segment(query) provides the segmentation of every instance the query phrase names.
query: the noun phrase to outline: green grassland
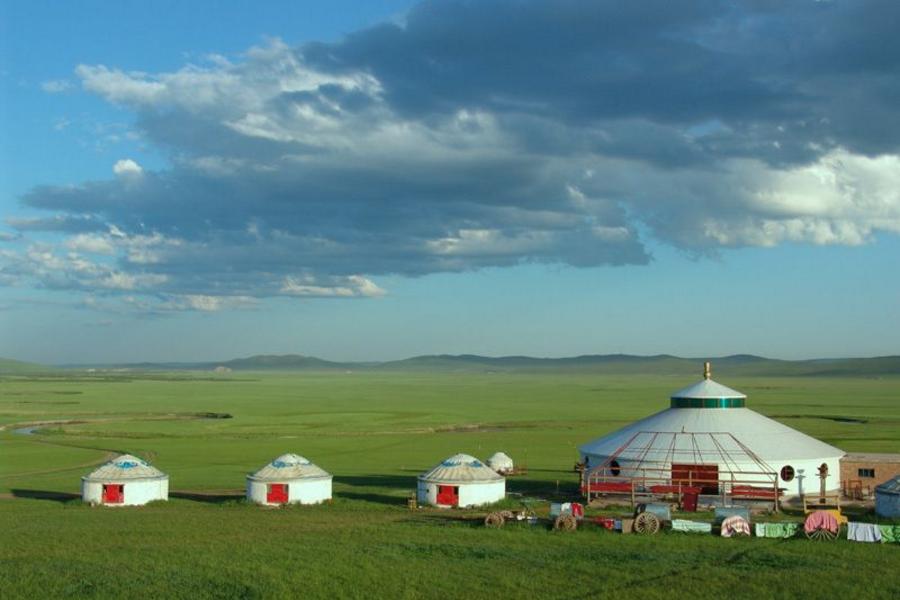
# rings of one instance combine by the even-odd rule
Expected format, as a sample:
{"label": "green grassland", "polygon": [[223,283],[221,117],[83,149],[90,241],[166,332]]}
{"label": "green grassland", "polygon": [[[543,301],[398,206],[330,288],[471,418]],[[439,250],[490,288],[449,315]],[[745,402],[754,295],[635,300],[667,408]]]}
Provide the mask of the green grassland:
{"label": "green grassland", "polygon": [[[668,394],[694,381],[694,374],[645,376],[639,374],[359,372],[279,373],[59,373],[43,376],[20,375],[0,378],[0,548],[0,589],[2,597],[453,597],[618,598],[725,597],[895,598],[900,585],[899,546],[748,539],[735,540],[667,534],[650,538],[623,536],[588,528],[570,535],[527,526],[492,531],[479,526],[479,511],[406,510],[404,501],[415,486],[415,476],[454,452],[467,452],[483,458],[501,449],[528,466],[528,475],[509,479],[508,491],[531,498],[562,499],[575,494],[577,445],[668,406]],[[750,407],[848,451],[900,452],[900,377],[863,378],[743,377],[722,381],[748,394]],[[248,505],[240,500],[245,474],[285,451],[303,454],[335,475],[332,505],[271,510]],[[76,500],[81,477],[115,451],[144,456],[170,475],[171,501],[133,509],[90,508]],[[36,435],[14,434],[13,428],[45,422]]]}

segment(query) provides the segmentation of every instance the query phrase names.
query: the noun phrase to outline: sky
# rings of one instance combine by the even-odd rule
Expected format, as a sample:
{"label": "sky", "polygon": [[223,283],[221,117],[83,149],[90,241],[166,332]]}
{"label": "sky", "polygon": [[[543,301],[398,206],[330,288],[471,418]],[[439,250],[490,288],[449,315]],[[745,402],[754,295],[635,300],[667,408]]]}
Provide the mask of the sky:
{"label": "sky", "polygon": [[337,360],[385,360],[432,353],[553,356],[618,353],[711,357],[744,352],[785,359],[900,354],[900,37],[900,4],[892,0],[816,1],[480,1],[176,2],[1,0],[0,22],[0,356],[47,363],[219,360],[262,353],[297,353]]}

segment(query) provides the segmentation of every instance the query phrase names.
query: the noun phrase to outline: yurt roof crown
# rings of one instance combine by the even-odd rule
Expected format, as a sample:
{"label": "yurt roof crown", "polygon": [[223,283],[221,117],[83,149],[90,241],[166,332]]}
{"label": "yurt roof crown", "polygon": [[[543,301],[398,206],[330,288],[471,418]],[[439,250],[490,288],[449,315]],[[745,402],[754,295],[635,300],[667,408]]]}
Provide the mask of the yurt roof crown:
{"label": "yurt roof crown", "polygon": [[741,408],[746,406],[746,395],[716,382],[711,379],[711,363],[707,361],[704,365],[704,377],[701,381],[674,393],[671,397],[671,408]]}
{"label": "yurt roof crown", "polygon": [[332,477],[329,473],[302,456],[291,453],[287,453],[276,458],[248,477],[260,481],[280,481],[298,479],[318,479]]}
{"label": "yurt roof crown", "polygon": [[150,479],[166,477],[164,473],[152,466],[147,462],[133,455],[127,454],[117,457],[103,465],[83,478],[89,481],[110,481],[129,480]]}
{"label": "yurt roof crown", "polygon": [[432,481],[466,483],[483,483],[503,480],[502,476],[473,456],[466,454],[457,454],[446,459],[429,471],[418,478],[427,481]]}

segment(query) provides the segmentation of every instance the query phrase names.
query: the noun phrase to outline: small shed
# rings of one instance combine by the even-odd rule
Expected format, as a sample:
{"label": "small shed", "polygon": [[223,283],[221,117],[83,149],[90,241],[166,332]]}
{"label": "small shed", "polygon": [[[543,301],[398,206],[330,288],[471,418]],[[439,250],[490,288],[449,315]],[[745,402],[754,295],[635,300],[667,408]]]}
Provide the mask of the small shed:
{"label": "small shed", "polygon": [[499,474],[503,475],[507,475],[512,473],[514,469],[514,463],[511,457],[501,451],[499,451],[490,456],[487,462],[489,467]]}
{"label": "small shed", "polygon": [[876,514],[882,517],[895,519],[900,518],[900,476],[897,476],[875,487],[875,506]]}
{"label": "small shed", "polygon": [[248,500],[262,505],[273,506],[296,503],[303,504],[315,504],[332,499],[332,475],[302,456],[290,453],[279,456],[255,472],[247,476],[246,496]]}
{"label": "small shed", "polygon": [[168,499],[168,476],[142,459],[127,453],[114,459],[82,478],[82,500],[91,504],[109,506],[126,506],[143,505],[151,501]]}
{"label": "small shed", "polygon": [[418,478],[417,493],[418,503],[441,507],[465,507],[485,505],[501,500],[505,497],[505,478],[475,457],[465,454],[457,454],[445,460]]}

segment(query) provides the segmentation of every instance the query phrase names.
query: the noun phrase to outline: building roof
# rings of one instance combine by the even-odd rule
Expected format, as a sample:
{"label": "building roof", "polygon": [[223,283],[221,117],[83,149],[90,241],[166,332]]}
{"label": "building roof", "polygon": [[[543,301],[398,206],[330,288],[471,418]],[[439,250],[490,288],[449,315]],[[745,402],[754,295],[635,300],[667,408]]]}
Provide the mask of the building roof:
{"label": "building roof", "polygon": [[465,454],[457,454],[445,460],[424,474],[419,476],[419,480],[441,483],[489,483],[504,480],[502,476],[473,456]]}
{"label": "building roof", "polygon": [[841,460],[849,462],[872,463],[893,463],[900,464],[900,453],[847,453]]}
{"label": "building roof", "polygon": [[896,495],[900,495],[900,475],[899,475],[875,487],[876,493],[884,493]]}
{"label": "building roof", "polygon": [[260,481],[281,482],[290,480],[305,479],[309,480],[331,478],[331,474],[316,465],[304,457],[296,454],[289,453],[277,457],[254,473],[247,476],[250,480]]}
{"label": "building roof", "polygon": [[746,395],[716,382],[711,379],[704,379],[692,385],[675,392],[671,397],[673,399],[746,399]]}
{"label": "building roof", "polygon": [[583,455],[610,456],[617,455],[624,459],[665,460],[667,456],[683,460],[719,462],[717,458],[724,452],[734,455],[751,454],[760,460],[778,468],[788,460],[821,459],[844,456],[843,451],[743,406],[743,394],[706,378],[701,381],[672,395],[672,407],[649,416],[583,445],[579,449]]}
{"label": "building roof", "polygon": [[145,461],[130,454],[121,455],[99,467],[99,468],[82,478],[86,481],[113,482],[117,481],[166,478],[168,476]]}

